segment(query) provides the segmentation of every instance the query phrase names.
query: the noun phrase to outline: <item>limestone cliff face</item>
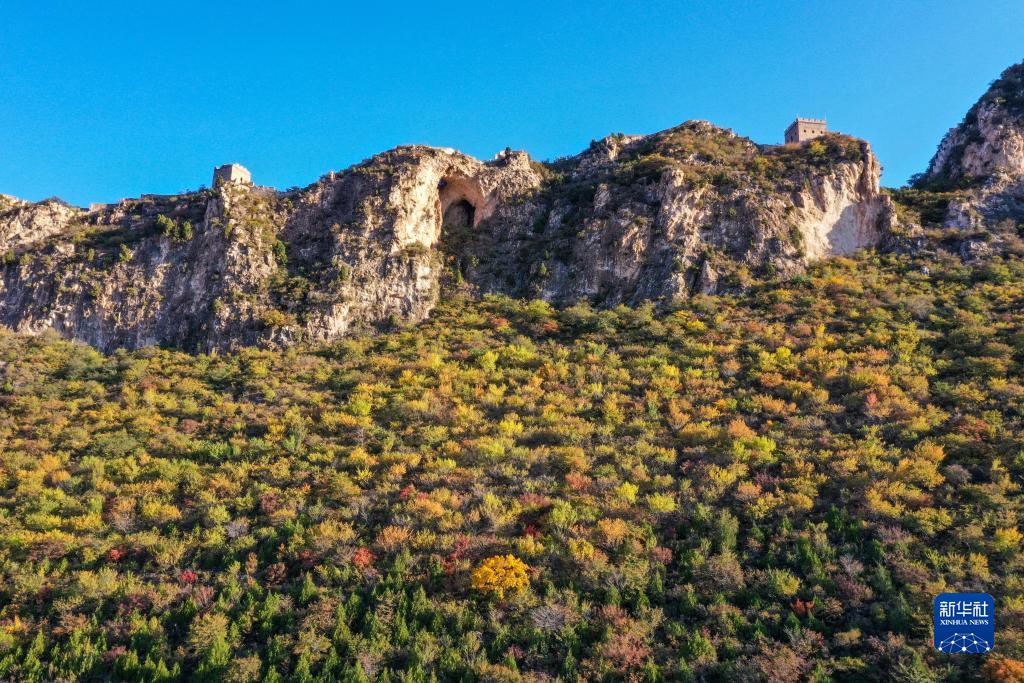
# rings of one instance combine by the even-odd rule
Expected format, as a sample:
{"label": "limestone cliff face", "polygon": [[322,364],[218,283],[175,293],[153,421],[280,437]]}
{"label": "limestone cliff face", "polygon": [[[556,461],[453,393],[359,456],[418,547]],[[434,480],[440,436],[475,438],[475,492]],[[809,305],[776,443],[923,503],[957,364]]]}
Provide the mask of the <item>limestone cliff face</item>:
{"label": "limestone cliff face", "polygon": [[892,205],[889,200],[880,196],[879,180],[881,171],[878,161],[865,145],[861,164],[847,163],[838,166],[828,174],[815,177],[809,184],[808,190],[796,193],[794,202],[797,207],[796,225],[804,243],[806,259],[815,260],[830,256],[851,254],[859,250],[877,245],[893,225]]}
{"label": "limestone cliff face", "polygon": [[741,287],[749,274],[796,273],[812,260],[876,246],[895,221],[891,201],[878,190],[880,168],[867,143],[836,135],[803,146],[763,147],[705,122],[693,122],[643,138],[615,136],[596,142],[583,154],[546,167],[540,188],[518,205],[518,212],[493,216],[483,230],[472,231],[450,249],[460,261],[465,279],[486,291],[539,296],[562,304],[587,298],[605,304],[659,301]]}
{"label": "limestone cliff face", "polygon": [[594,143],[583,154],[548,164],[532,162],[525,153],[508,151],[485,163],[450,149],[413,146],[396,148],[299,190],[281,192],[240,183],[177,196],[147,196],[86,212],[54,200],[32,204],[0,196],[0,323],[22,332],[53,330],[104,349],[160,344],[211,352],[254,344],[275,346],[335,339],[356,327],[422,320],[446,288],[542,297],[560,304],[588,299],[598,304],[663,302],[697,293],[742,288],[751,275],[796,273],[812,260],[877,245],[893,225],[893,207],[878,187],[879,166],[866,143],[834,134],[804,146],[763,147],[706,123],[694,122],[646,137],[613,136]]}
{"label": "limestone cliff face", "polygon": [[1009,67],[969,111],[962,122],[946,134],[929,166],[925,178],[929,180],[946,180],[952,183],[962,183],[973,179],[982,180],[997,176],[1024,177],[1024,63]]}
{"label": "limestone cliff face", "polygon": [[[256,342],[259,337],[253,320],[259,307],[249,297],[232,295],[254,292],[274,269],[272,258],[257,238],[240,226],[234,211],[240,199],[226,192],[128,201],[97,213],[75,212],[61,232],[7,252],[0,291],[0,322],[18,331],[37,332],[51,328],[104,349],[162,344],[209,349]],[[156,219],[163,215],[176,232],[165,237]]]}
{"label": "limestone cliff face", "polygon": [[[1012,234],[1015,224],[1024,221],[1024,63],[1009,67],[969,111],[962,122],[944,137],[926,172],[915,183],[920,188],[956,191],[956,197],[950,201],[945,221],[946,226],[963,230],[982,230],[988,233],[990,243],[983,251],[990,251],[998,241]],[[966,250],[974,253],[976,243]]]}
{"label": "limestone cliff face", "polygon": [[282,333],[286,338],[319,341],[335,338],[356,325],[383,323],[393,318],[402,321],[418,321],[428,315],[438,298],[445,265],[438,248],[444,217],[466,206],[467,228],[476,229],[497,211],[507,213],[507,207],[536,187],[539,181],[525,154],[515,154],[486,164],[453,150],[414,146],[388,151],[342,174],[325,177],[311,187],[282,197],[291,210],[281,225],[280,238],[287,247],[289,275],[306,289],[303,297],[280,301],[281,308],[300,317],[300,325],[289,325]]}
{"label": "limestone cliff face", "polygon": [[10,196],[0,194],[0,253],[24,248],[64,231],[67,226],[85,212],[56,199],[50,199],[35,203],[26,202]]}

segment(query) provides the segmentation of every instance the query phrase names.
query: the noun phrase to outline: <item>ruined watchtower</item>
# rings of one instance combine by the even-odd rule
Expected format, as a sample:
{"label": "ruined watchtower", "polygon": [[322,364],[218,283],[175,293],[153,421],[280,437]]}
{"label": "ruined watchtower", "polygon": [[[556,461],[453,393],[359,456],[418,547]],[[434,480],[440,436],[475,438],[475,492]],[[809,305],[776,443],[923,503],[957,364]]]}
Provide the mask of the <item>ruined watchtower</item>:
{"label": "ruined watchtower", "polygon": [[785,129],[785,144],[800,143],[819,137],[827,132],[827,124],[825,119],[798,118]]}
{"label": "ruined watchtower", "polygon": [[245,167],[239,164],[232,163],[219,166],[214,169],[213,178],[213,187],[219,183],[252,184],[251,174]]}

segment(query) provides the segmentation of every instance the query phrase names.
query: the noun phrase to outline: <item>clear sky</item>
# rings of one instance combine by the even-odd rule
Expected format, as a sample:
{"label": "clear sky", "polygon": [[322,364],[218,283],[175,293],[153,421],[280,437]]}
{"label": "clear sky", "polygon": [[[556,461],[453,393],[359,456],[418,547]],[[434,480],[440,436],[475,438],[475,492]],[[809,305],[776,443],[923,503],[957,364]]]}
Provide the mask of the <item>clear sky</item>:
{"label": "clear sky", "polygon": [[778,142],[793,115],[827,117],[831,128],[871,140],[885,167],[884,184],[899,185],[924,168],[939,140],[1005,67],[1024,58],[1024,3],[1020,1],[696,2],[530,2],[403,2],[84,2],[9,1],[0,14],[0,192],[36,200],[56,194],[76,204],[192,189],[209,182],[213,165],[237,160],[250,168],[257,182],[282,188],[306,183],[401,143],[422,143],[453,147],[485,159],[506,146],[525,149],[540,160],[566,155],[611,132],[650,133],[690,119],[707,119],[761,142]]}

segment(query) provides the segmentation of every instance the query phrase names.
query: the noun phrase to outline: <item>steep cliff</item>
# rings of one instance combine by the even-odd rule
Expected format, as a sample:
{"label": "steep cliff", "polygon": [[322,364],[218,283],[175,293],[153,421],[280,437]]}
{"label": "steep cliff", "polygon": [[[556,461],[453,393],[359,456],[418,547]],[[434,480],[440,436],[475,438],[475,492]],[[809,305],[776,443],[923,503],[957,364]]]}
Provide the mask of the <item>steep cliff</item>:
{"label": "steep cliff", "polygon": [[509,151],[486,163],[449,149],[409,146],[385,152],[342,172],[329,174],[306,188],[285,192],[244,184],[224,184],[210,190],[174,196],[147,196],[86,212],[54,200],[32,204],[5,197],[0,202],[0,323],[26,333],[51,329],[105,349],[161,344],[206,351],[255,344],[276,346],[333,339],[358,326],[422,320],[446,288],[542,297],[560,304],[586,299],[605,304],[667,301],[695,293],[741,288],[754,276],[797,273],[811,260],[877,245],[893,226],[894,208],[878,186],[880,168],[867,143],[835,134],[798,146],[764,147],[704,122],[691,122],[650,136],[612,136],[594,143],[580,155],[546,164],[531,161],[526,153]]}
{"label": "steep cliff", "polygon": [[61,233],[84,212],[55,198],[48,199],[37,203],[30,203],[8,195],[0,195],[0,254],[17,249],[23,249],[41,241],[48,237]]}
{"label": "steep cliff", "polygon": [[1024,225],[1024,62],[1008,68],[969,111],[961,123],[949,131],[942,141],[926,172],[913,182],[918,189],[945,192],[950,195],[942,222],[945,227],[980,233],[966,242],[962,254],[968,256],[979,249],[986,253],[992,251],[994,246],[1009,241],[1016,242],[1018,225]]}
{"label": "steep cliff", "polygon": [[952,184],[961,184],[975,180],[984,180],[998,175],[1015,176],[1024,175],[1024,62],[1007,68],[970,110],[961,123],[946,134],[930,164],[924,179],[930,181],[947,181]]}
{"label": "steep cliff", "polygon": [[485,291],[506,292],[567,303],[586,298],[610,304],[660,300],[742,286],[751,273],[764,275],[796,273],[812,260],[874,246],[892,228],[893,212],[889,198],[878,191],[880,168],[867,143],[834,134],[808,144],[778,147],[762,146],[705,122],[693,122],[646,137],[612,136],[592,144],[586,152],[543,168],[541,186],[512,211],[497,212],[482,230],[446,231],[450,251],[461,261],[464,278]]}

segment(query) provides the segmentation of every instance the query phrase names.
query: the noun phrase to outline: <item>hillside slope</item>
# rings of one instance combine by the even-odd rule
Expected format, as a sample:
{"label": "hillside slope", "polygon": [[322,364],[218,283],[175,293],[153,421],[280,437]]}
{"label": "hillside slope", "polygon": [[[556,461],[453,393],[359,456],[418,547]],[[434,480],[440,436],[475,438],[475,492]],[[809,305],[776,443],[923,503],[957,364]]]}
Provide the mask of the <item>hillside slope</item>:
{"label": "hillside slope", "polygon": [[[0,681],[358,681],[874,682],[1011,681],[1024,677],[1024,220],[1017,155],[1024,70],[1014,66],[944,141],[929,172],[908,189],[880,191],[877,164],[866,143],[834,134],[802,146],[763,147],[699,121],[646,137],[610,136],[574,157],[543,165],[511,150],[486,163],[444,148],[400,147],[295,191],[232,184],[172,197],[145,197],[86,212],[55,200],[31,204],[0,195],[0,321],[28,335],[0,329]],[[996,597],[996,648],[980,657],[938,653],[931,638],[933,599],[945,591],[984,591]]]}
{"label": "hillside slope", "polygon": [[[829,259],[786,283],[760,286],[741,296],[696,297],[668,309],[566,307],[506,298],[445,301],[424,324],[385,334],[357,335],[317,350],[257,350],[208,357],[152,348],[109,356],[53,336],[0,335],[0,678],[9,680],[444,681],[938,681],[998,680],[1024,657],[1024,555],[1021,551],[1024,408],[1024,260],[1019,256],[969,268],[956,257],[892,256]],[[983,660],[937,654],[929,640],[932,599],[945,590],[991,592],[997,599],[997,651]]]}

